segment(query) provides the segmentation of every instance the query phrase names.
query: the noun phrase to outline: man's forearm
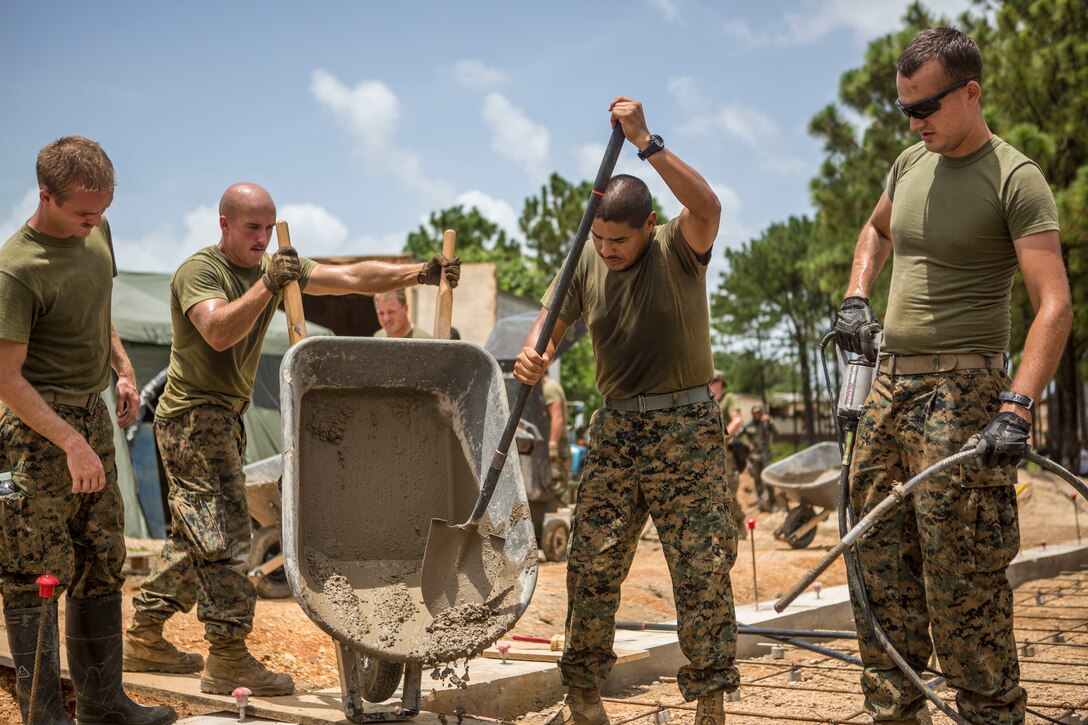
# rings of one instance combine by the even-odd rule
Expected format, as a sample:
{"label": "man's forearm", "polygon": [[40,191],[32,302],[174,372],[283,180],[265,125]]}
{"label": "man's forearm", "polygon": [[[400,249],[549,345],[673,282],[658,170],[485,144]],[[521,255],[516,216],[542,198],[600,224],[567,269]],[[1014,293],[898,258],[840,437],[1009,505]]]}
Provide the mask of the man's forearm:
{"label": "man's forearm", "polygon": [[77,440],[83,440],[79,433],[62,419],[45,401],[35,388],[19,373],[0,378],[0,400],[24,423],[40,435],[52,442],[63,450],[68,451]]}
{"label": "man's forearm", "polygon": [[119,337],[113,325],[111,323],[111,366],[119,378],[130,378],[135,386],[135,374],[134,369]]}
{"label": "man's forearm", "polygon": [[312,272],[308,280],[305,293],[315,295],[378,294],[418,285],[418,275],[425,268],[425,263],[399,264],[366,260],[348,266],[320,265]]}
{"label": "man's forearm", "polygon": [[720,200],[703,177],[694,169],[673,153],[667,147],[650,156],[648,160],[681,204],[693,215],[705,221],[717,221],[721,212]]}
{"label": "man's forearm", "polygon": [[205,339],[215,350],[222,351],[228,349],[242,340],[249,334],[260,315],[264,311],[271,300],[271,294],[262,282],[258,281],[240,298],[220,305],[208,314],[206,325],[201,331]]}
{"label": "man's forearm", "polygon": [[881,271],[889,256],[892,248],[892,241],[881,234],[877,228],[871,223],[867,223],[862,229],[857,241],[852,265],[850,281],[846,292],[845,297],[859,297],[868,298],[872,284]]}
{"label": "man's forearm", "polygon": [[1036,316],[1028,331],[1021,362],[1011,385],[1011,390],[1027,395],[1037,401],[1043,390],[1056,371],[1071,329],[1072,319],[1071,311],[1063,307],[1044,307]]}

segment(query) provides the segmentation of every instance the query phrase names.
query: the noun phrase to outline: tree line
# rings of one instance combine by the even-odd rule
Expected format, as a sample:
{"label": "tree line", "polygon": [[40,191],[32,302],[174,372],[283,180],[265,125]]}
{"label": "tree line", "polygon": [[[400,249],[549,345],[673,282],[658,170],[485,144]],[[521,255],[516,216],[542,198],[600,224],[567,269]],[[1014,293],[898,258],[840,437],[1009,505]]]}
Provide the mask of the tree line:
{"label": "tree line", "polygon": [[[806,438],[815,441],[819,430],[819,391],[824,385],[816,348],[833,321],[847,283],[857,234],[884,187],[886,175],[898,153],[918,140],[897,108],[894,63],[908,42],[922,29],[950,23],[975,38],[984,57],[983,106],[989,128],[1038,163],[1054,192],[1060,215],[1063,254],[1070,277],[1075,322],[1057,374],[1044,395],[1046,420],[1036,420],[1037,446],[1044,444],[1054,458],[1070,466],[1088,432],[1084,382],[1088,377],[1088,331],[1082,321],[1088,316],[1088,137],[1088,10],[1081,0],[976,0],[976,7],[951,23],[915,2],[906,10],[901,27],[868,44],[862,63],[841,76],[837,101],[814,113],[808,132],[822,143],[824,159],[809,183],[813,213],[773,223],[739,248],[723,250],[729,266],[710,295],[717,365],[727,371],[733,389],[761,393],[793,389],[798,393]],[[424,258],[440,241],[443,228],[456,228],[462,260],[496,262],[502,289],[539,299],[566,256],[590,191],[590,182],[572,183],[554,173],[537,195],[526,200],[518,225],[526,248],[473,208],[454,207],[432,214],[428,223],[409,235],[405,250]],[[569,396],[597,406],[591,349],[584,339],[562,358],[562,376]],[[1010,354],[1013,367],[1018,362],[1034,312],[1021,283],[1014,284]],[[873,310],[884,317],[891,263],[873,287]]]}

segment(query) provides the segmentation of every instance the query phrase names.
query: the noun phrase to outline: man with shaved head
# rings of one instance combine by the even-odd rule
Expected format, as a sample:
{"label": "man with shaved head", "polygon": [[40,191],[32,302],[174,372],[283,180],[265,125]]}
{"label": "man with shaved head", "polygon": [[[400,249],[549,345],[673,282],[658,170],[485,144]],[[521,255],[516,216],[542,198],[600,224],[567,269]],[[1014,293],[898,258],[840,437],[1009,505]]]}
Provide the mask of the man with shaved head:
{"label": "man with shaved head", "polygon": [[[442,275],[455,287],[460,273],[460,261],[437,254],[426,263],[398,264],[370,261],[342,266],[315,264],[289,248],[266,254],[276,219],[276,207],[269,193],[257,184],[241,183],[229,187],[220,201],[220,243],[201,249],[182,263],[171,281],[173,340],[167,383],[156,410],[155,431],[168,479],[173,528],[151,573],[134,600],[135,616],[125,639],[125,670],[194,673],[203,667],[201,690],[224,695],[243,685],[255,695],[286,695],[294,691],[291,676],[270,672],[247,651],[245,640],[252,627],[256,595],[244,568],[251,533],[243,469],[246,441],[242,417],[250,402],[263,340],[286,284],[297,280],[306,294],[374,294],[418,284],[437,285]],[[175,613],[189,611],[195,603],[210,645],[206,664],[198,654],[181,653],[161,636],[164,622]]]}

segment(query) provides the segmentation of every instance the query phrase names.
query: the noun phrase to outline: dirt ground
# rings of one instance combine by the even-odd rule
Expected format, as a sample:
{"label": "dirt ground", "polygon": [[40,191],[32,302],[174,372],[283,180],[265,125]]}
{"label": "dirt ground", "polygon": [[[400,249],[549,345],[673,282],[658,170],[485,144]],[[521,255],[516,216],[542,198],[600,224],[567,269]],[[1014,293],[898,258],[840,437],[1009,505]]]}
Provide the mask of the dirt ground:
{"label": "dirt ground", "polygon": [[[335,655],[331,639],[311,622],[292,599],[258,601],[254,631],[248,640],[252,653],[270,668],[291,674],[299,689],[310,690],[338,685]],[[754,582],[751,541],[741,541],[732,581],[737,604],[754,602],[757,584],[760,601],[773,600],[795,582],[838,540],[834,515],[819,526],[815,541],[806,549],[792,549],[771,534],[786,514],[761,514],[751,506],[754,494],[745,490],[752,484],[746,475],[742,477],[741,502],[757,521],[754,539],[756,567]],[[668,571],[659,544],[651,531],[640,543],[633,567],[624,585],[618,619],[654,622],[676,619]],[[1019,513],[1023,546],[1076,540],[1077,533],[1069,487],[1048,474],[1021,474],[1021,482],[1033,483]],[[566,605],[564,563],[541,563],[534,600],[511,633],[549,637],[563,631]],[[820,676],[841,683],[833,688],[825,681],[817,694],[802,686],[805,693],[798,717],[819,722],[818,702],[830,697],[841,705],[835,712],[860,711],[856,670],[824,670]],[[681,703],[675,683],[663,681],[634,689],[609,705],[614,722],[650,712],[654,702]],[[207,653],[202,626],[194,613],[171,618],[166,628],[166,636],[183,650]],[[0,723],[18,723],[18,711],[13,698],[13,670],[0,667]],[[760,696],[746,696],[743,709],[759,709],[791,699],[789,689],[761,689],[755,685],[747,688]],[[745,683],[783,669],[779,660],[775,664],[741,665]],[[820,578],[825,587],[846,583],[841,559]],[[182,717],[203,713],[184,703],[141,696],[140,702],[173,704]],[[137,591],[142,578],[130,577],[126,583],[124,604],[126,621],[131,615],[129,596]],[[691,722],[694,712],[670,706],[674,722]],[[551,711],[527,714],[523,719],[530,725],[544,721]],[[1081,502],[1082,520],[1088,535],[1088,508]],[[132,541],[129,548],[156,544]],[[1088,682],[1088,670],[1080,670],[1078,676]],[[836,693],[838,689],[851,691],[854,695]]]}

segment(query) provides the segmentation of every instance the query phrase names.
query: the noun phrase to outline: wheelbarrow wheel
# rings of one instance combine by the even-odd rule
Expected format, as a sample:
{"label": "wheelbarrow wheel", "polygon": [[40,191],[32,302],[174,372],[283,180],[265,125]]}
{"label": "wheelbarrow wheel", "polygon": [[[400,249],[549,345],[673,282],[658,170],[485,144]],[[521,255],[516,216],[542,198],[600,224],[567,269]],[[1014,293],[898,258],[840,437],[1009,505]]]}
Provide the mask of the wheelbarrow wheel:
{"label": "wheelbarrow wheel", "polygon": [[404,663],[395,662],[360,656],[360,683],[362,697],[369,702],[380,703],[390,699],[395,693],[403,676],[404,668]]}
{"label": "wheelbarrow wheel", "polygon": [[792,509],[787,515],[782,525],[785,540],[794,548],[804,548],[811,544],[818,532],[815,526],[796,539],[792,535],[817,516],[810,506],[803,504]]}
{"label": "wheelbarrow wheel", "polygon": [[541,547],[547,561],[558,562],[566,560],[569,538],[569,527],[563,519],[551,519],[543,527],[541,538]]}
{"label": "wheelbarrow wheel", "polygon": [[[246,564],[247,571],[251,571],[278,555],[282,552],[281,531],[280,526],[266,526],[256,530],[251,540],[249,557]],[[267,599],[277,599],[290,597],[292,593],[284,568],[281,567],[260,578],[255,583],[256,592],[259,597]]]}

